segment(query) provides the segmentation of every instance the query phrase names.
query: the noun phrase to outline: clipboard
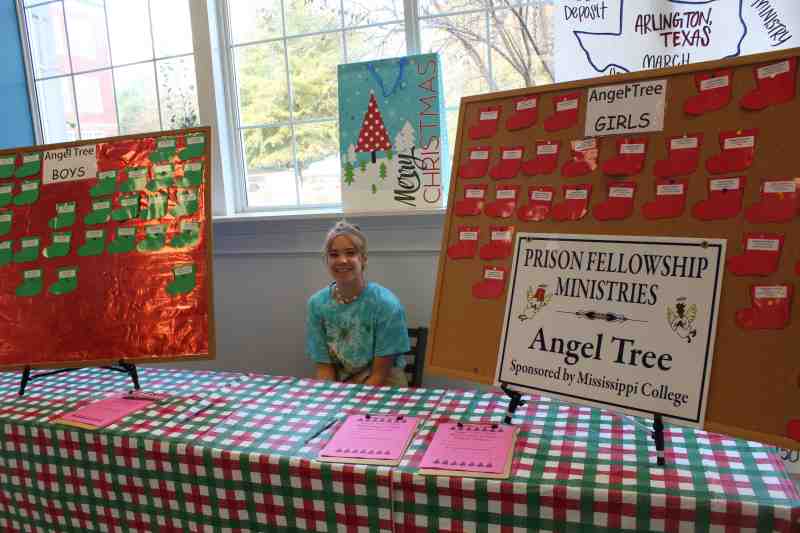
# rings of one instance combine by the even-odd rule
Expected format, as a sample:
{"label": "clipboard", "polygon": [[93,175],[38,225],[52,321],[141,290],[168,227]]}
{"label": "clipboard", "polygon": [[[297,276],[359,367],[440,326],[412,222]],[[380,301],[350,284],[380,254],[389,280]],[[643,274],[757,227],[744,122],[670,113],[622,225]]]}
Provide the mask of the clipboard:
{"label": "clipboard", "polygon": [[510,477],[516,444],[519,434],[519,427],[504,424],[468,423],[455,422],[451,423],[440,423],[437,427],[432,440],[422,460],[421,465],[431,461],[430,451],[436,451],[435,443],[440,447],[444,446],[443,440],[448,438],[439,431],[446,433],[452,431],[463,432],[464,437],[469,439],[485,431],[492,431],[483,428],[492,427],[512,432],[504,449],[504,456],[503,468],[498,472],[494,472],[475,470],[465,470],[460,468],[461,463],[456,461],[451,465],[443,466],[439,468],[422,467],[417,470],[418,474],[440,476],[497,479],[506,479]]}
{"label": "clipboard", "polygon": [[[322,462],[394,466],[399,465],[420,424],[420,418],[401,415],[380,415],[366,414],[364,415],[350,415],[341,424],[331,439],[318,454],[317,460]],[[401,440],[392,440],[386,436],[394,430],[405,432]],[[382,459],[385,454],[391,456]]]}

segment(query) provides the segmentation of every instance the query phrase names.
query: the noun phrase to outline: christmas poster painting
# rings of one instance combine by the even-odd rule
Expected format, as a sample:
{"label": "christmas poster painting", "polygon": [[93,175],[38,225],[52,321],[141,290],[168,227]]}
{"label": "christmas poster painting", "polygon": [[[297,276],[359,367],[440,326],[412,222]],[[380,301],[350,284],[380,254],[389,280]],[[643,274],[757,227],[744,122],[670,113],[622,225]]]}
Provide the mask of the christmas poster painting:
{"label": "christmas poster painting", "polygon": [[342,168],[342,202],[345,212],[429,210],[442,207],[448,184],[449,164],[447,156],[446,122],[439,59],[435,53],[382,60],[342,65],[338,69],[340,126],[340,144]]}

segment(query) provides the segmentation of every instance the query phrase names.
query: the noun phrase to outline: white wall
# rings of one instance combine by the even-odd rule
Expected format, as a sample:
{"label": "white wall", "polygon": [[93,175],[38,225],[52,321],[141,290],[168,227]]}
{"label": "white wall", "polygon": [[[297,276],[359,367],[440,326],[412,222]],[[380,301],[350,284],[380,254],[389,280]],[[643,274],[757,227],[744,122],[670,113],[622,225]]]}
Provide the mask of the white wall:
{"label": "white wall", "polygon": [[[316,291],[330,281],[322,262],[321,247],[325,234],[337,218],[316,218],[308,220],[266,219],[251,221],[215,221],[214,226],[214,298],[217,345],[216,360],[171,365],[197,369],[201,368],[256,371],[265,373],[308,377],[313,375],[313,364],[304,356],[304,326],[306,301]],[[358,223],[368,237],[369,253],[367,277],[391,289],[400,299],[406,309],[409,326],[430,325],[444,215],[424,215],[348,217],[351,222]],[[425,386],[477,387],[477,385],[424,375]]]}

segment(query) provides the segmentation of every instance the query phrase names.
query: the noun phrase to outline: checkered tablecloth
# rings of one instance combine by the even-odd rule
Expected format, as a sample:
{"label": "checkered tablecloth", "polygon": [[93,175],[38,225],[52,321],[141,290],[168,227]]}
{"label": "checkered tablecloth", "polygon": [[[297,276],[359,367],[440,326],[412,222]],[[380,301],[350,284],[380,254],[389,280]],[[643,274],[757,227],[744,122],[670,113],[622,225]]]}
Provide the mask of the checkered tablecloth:
{"label": "checkered tablecloth", "polygon": [[[169,397],[96,432],[54,424],[53,419],[94,399],[131,388],[126,375],[99,369],[83,369],[34,381],[23,398],[16,397],[20,374],[0,372],[0,531],[348,531],[644,531],[795,531],[800,520],[800,497],[770,448],[754,443],[679,428],[667,427],[667,468],[655,467],[655,450],[645,427],[602,410],[576,407],[543,398],[528,398],[513,419],[521,427],[510,479],[503,481],[421,476],[415,472],[438,421],[502,421],[508,401],[503,395],[489,392],[378,388],[254,374],[182,371],[146,368],[139,370],[143,390],[169,393]],[[314,460],[342,417],[352,413],[406,414],[426,419],[399,468],[327,463]]]}
{"label": "checkered tablecloth", "polygon": [[444,421],[497,422],[503,420],[508,402],[503,395],[470,391],[452,391],[445,394],[429,420],[415,438],[401,466],[392,473],[395,530],[405,532],[440,531],[726,531],[800,531],[800,494],[788,477],[771,449],[761,444],[683,428],[668,427],[665,433],[667,467],[657,467],[655,446],[648,429],[652,421],[622,417],[603,410],[569,405],[543,397],[525,397],[526,403],[517,410],[512,422],[520,427],[510,479],[497,480],[421,475],[415,472],[433,436],[436,423]]}

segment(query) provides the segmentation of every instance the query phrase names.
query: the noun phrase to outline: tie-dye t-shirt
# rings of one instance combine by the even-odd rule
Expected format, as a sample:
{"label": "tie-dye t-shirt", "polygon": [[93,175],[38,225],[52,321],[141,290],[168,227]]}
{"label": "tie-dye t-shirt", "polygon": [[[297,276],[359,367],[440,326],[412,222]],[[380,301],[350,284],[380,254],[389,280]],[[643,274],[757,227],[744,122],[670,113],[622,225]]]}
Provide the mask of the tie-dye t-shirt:
{"label": "tie-dye t-shirt", "polygon": [[[369,282],[357,299],[349,304],[340,304],[332,298],[332,286],[324,288],[313,295],[308,302],[306,325],[306,352],[314,362],[334,364],[349,375],[359,372],[371,364],[374,356],[393,356],[408,352],[410,348],[404,308],[395,295],[389,290],[374,282]],[[394,366],[404,366],[405,358],[401,355],[395,358]]]}

